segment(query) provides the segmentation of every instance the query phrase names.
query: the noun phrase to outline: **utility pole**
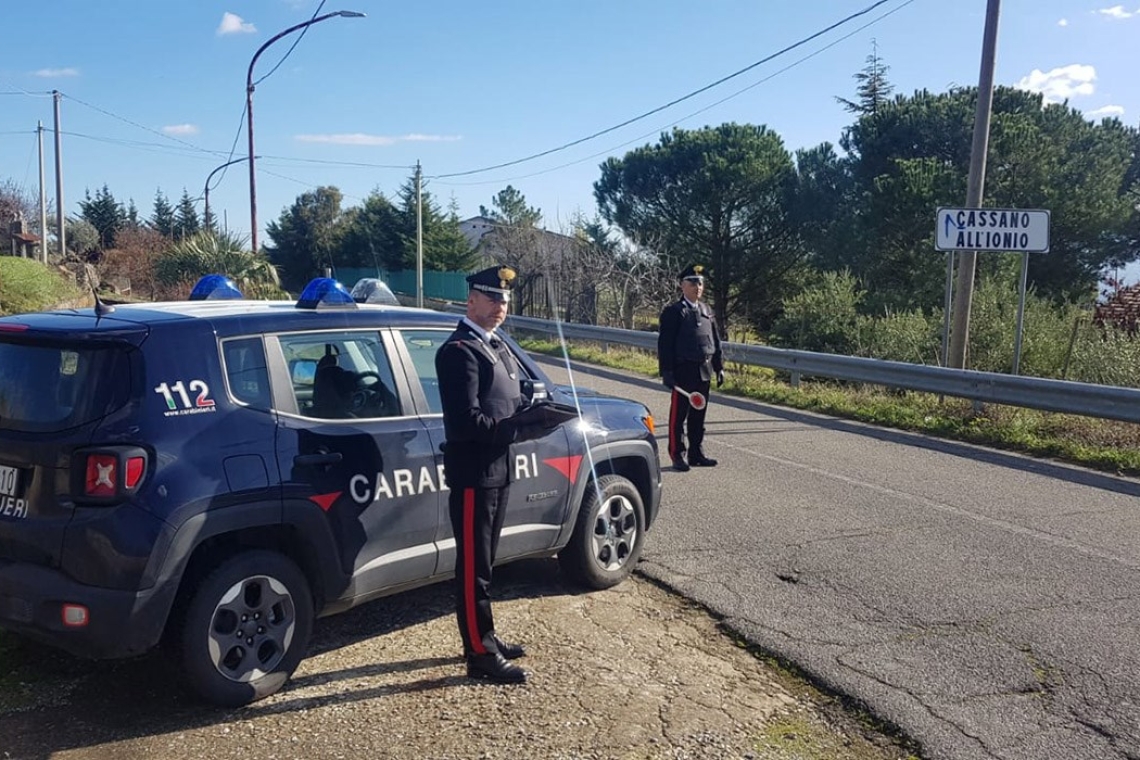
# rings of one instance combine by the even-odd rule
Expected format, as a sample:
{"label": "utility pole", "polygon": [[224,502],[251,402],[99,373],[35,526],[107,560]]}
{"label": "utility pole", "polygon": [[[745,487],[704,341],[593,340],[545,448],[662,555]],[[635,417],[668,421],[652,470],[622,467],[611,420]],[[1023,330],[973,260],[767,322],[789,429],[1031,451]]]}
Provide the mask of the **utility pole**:
{"label": "utility pole", "polygon": [[[966,208],[980,208],[983,198],[989,130],[992,108],[996,43],[1000,5],[1000,0],[987,0],[987,6],[979,80],[977,103],[967,190]],[[959,251],[958,258],[957,286],[954,298],[953,321],[948,359],[946,366],[959,369],[965,368],[977,251]]]}
{"label": "utility pole", "polygon": [[423,308],[423,229],[422,206],[422,173],[420,163],[417,159],[415,174],[416,208],[416,235],[417,269],[416,302],[418,307]]}
{"label": "utility pole", "polygon": [[44,128],[41,121],[37,121],[37,133],[39,168],[39,199],[40,233],[41,237],[40,248],[42,263],[48,265],[48,253],[47,249],[48,233],[47,224],[46,201],[45,171],[43,137]]}
{"label": "utility pole", "polygon": [[62,165],[60,118],[60,111],[61,93],[57,90],[53,90],[54,112],[54,129],[55,161],[57,216],[59,253],[61,260],[65,258],[66,252],[65,237],[65,222]]}

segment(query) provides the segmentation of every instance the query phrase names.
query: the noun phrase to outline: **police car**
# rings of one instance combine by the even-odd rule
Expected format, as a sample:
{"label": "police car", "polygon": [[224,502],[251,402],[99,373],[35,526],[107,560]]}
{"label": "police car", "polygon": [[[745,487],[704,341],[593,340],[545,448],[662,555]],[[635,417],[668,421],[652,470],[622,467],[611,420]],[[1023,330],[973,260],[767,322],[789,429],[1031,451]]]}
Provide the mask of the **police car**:
{"label": "police car", "polygon": [[[279,690],[304,656],[315,618],[452,576],[455,555],[442,462],[443,425],[434,356],[458,318],[429,310],[357,303],[335,279],[315,279],[296,302],[246,301],[224,276],[203,277],[188,302],[105,305],[0,318],[0,626],[89,658],[125,658],[167,642],[193,688],[210,702],[237,707]],[[512,488],[499,550],[500,561],[556,555],[565,573],[588,588],[604,588],[623,581],[637,561],[660,504],[661,479],[652,418],[641,403],[556,389],[528,355],[507,339],[520,364],[524,397],[579,405],[581,417],[511,447]]]}

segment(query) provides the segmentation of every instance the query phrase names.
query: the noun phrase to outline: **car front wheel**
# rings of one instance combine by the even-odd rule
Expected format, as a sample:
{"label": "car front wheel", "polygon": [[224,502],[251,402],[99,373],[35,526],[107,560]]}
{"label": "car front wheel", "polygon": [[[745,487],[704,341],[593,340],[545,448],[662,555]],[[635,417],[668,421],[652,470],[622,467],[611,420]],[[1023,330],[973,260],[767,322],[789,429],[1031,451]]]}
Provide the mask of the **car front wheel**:
{"label": "car front wheel", "polygon": [[612,587],[627,578],[639,559],[645,535],[645,512],[640,494],[632,482],[622,476],[610,474],[601,477],[589,485],[577,518],[575,529],[570,542],[558,555],[560,565],[571,579],[587,588],[600,589]]}
{"label": "car front wheel", "polygon": [[275,552],[253,551],[231,557],[204,578],[189,601],[179,635],[183,667],[192,688],[208,701],[227,707],[241,706],[273,694],[284,685],[304,656],[313,626],[314,612],[310,588],[305,576],[291,560]]}

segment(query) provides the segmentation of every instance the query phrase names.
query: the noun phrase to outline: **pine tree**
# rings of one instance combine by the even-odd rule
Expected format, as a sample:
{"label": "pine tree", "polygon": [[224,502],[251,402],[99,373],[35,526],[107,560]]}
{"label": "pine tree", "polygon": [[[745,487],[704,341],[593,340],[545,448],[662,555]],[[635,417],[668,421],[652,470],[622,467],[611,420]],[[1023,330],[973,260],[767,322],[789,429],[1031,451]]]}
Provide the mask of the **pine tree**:
{"label": "pine tree", "polygon": [[201,231],[201,222],[195,207],[193,199],[189,196],[188,191],[185,189],[176,209],[174,222],[176,239],[183,239],[191,237]]}
{"label": "pine tree", "polygon": [[529,207],[523,194],[509,184],[505,189],[499,192],[492,200],[493,209],[480,205],[480,215],[511,227],[532,228],[538,226],[542,219],[541,209]]}
{"label": "pine tree", "polygon": [[890,98],[894,88],[885,77],[890,67],[884,64],[877,51],[877,42],[872,39],[872,52],[866,59],[866,65],[864,69],[853,76],[859,83],[857,88],[858,102],[836,97],[836,101],[843,105],[848,112],[860,115],[877,115]]}
{"label": "pine tree", "polygon": [[125,226],[130,229],[137,230],[140,226],[139,212],[133,198],[129,200],[126,212],[125,219]]}
{"label": "pine tree", "polygon": [[174,210],[160,188],[156,193],[152,215],[149,221],[150,226],[165,237],[173,239],[175,224]]}
{"label": "pine tree", "polygon": [[93,225],[99,234],[99,246],[104,249],[114,248],[116,233],[126,224],[126,213],[121,204],[115,200],[106,183],[92,198],[89,190],[85,192],[85,200],[80,201],[81,217]]}

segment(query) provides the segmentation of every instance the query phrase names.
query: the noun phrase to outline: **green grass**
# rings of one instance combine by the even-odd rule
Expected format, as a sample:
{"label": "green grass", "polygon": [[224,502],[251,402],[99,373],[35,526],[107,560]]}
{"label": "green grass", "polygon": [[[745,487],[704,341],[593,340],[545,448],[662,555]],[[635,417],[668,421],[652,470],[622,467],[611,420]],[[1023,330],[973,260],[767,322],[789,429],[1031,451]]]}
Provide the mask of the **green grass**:
{"label": "green grass", "polygon": [[[741,365],[726,367],[727,382],[718,392],[783,406],[826,414],[873,424],[1061,460],[1099,470],[1126,475],[1140,475],[1140,425],[991,404],[976,412],[970,401],[921,393],[830,381],[803,380],[795,389],[770,369]],[[656,358],[645,351],[577,343],[566,347],[572,359],[657,377]],[[563,356],[562,345],[545,339],[523,339],[522,346],[535,353]]]}
{"label": "green grass", "polygon": [[0,315],[34,312],[57,307],[61,303],[80,298],[81,292],[56,271],[34,260],[9,256],[0,256]]}

